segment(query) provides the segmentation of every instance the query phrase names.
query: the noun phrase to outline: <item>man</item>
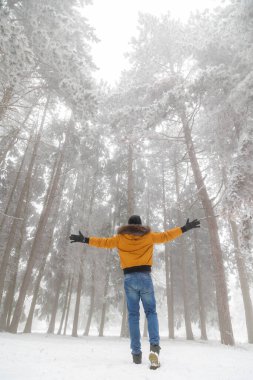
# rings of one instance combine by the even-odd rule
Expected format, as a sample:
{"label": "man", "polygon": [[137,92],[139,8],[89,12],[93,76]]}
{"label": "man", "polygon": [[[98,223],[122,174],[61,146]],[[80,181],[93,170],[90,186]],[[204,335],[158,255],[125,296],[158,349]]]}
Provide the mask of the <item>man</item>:
{"label": "man", "polygon": [[139,322],[140,315],[139,310],[139,304],[141,299],[147,319],[148,326],[150,349],[149,359],[151,369],[155,369],[160,366],[159,359],[160,345],[159,329],[156,308],[156,303],[151,275],[151,269],[153,261],[153,248],[154,244],[158,244],[165,243],[180,236],[185,232],[191,229],[200,227],[200,221],[196,219],[189,223],[189,218],[183,227],[178,227],[162,232],[152,232],[149,226],[143,226],[140,216],[136,215],[132,215],[128,220],[128,224],[119,228],[117,234],[109,238],[91,237],[84,237],[79,230],[79,235],[70,235],[71,243],[76,242],[80,242],[88,244],[95,247],[108,249],[117,248],[120,257],[121,267],[124,273],[124,287],[126,296],[128,312],[128,318],[133,362],[137,364],[141,363],[142,357]]}

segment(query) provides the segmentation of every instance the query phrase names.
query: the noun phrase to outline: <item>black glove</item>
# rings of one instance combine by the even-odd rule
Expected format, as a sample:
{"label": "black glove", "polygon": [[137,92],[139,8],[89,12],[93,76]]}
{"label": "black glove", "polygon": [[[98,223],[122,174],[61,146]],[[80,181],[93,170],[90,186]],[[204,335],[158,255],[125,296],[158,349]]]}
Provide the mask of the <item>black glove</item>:
{"label": "black glove", "polygon": [[88,237],[84,237],[82,233],[80,232],[82,231],[79,231],[79,235],[75,235],[73,234],[69,236],[71,237],[69,237],[71,241],[71,243],[78,242],[89,244],[89,239]]}
{"label": "black glove", "polygon": [[200,221],[196,219],[191,222],[189,222],[189,218],[188,218],[185,225],[181,227],[183,233],[191,229],[196,228],[200,228]]}

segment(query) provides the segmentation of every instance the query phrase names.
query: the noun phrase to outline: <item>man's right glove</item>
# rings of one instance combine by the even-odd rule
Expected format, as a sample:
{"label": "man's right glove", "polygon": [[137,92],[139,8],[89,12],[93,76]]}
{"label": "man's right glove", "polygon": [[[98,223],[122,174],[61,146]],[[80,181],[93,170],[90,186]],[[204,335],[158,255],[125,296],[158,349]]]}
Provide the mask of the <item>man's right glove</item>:
{"label": "man's right glove", "polygon": [[196,219],[191,222],[189,222],[189,218],[188,218],[185,225],[181,227],[183,233],[191,229],[196,228],[200,228],[200,221],[197,219]]}

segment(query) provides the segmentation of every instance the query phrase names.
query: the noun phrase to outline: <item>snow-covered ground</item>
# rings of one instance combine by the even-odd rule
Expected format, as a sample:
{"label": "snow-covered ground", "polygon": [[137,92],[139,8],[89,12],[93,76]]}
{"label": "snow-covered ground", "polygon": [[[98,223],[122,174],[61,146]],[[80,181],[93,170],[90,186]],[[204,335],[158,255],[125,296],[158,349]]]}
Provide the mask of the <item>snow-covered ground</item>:
{"label": "snow-covered ground", "polygon": [[179,340],[171,341],[163,338],[161,342],[162,350],[160,356],[162,366],[156,371],[149,370],[147,361],[149,345],[147,340],[143,339],[143,363],[139,365],[132,364],[128,339],[113,337],[83,337],[75,338],[68,336],[57,336],[41,334],[33,334],[29,335],[23,334],[14,335],[6,333],[0,333],[0,380],[115,380],[136,380],[148,379],[170,380],[253,380],[253,347],[247,344],[234,347],[227,347],[215,342],[190,341]]}

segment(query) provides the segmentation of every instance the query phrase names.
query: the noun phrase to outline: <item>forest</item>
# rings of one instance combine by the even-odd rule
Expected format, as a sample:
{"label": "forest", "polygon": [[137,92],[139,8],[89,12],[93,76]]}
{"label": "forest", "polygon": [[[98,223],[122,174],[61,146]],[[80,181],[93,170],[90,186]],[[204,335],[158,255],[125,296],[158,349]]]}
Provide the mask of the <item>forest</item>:
{"label": "forest", "polygon": [[[69,235],[80,231],[86,236],[113,236],[132,214],[140,214],[144,223],[157,232],[184,225],[187,218],[200,220],[201,227],[168,244],[157,246],[154,254],[153,277],[156,291],[158,314],[165,322],[164,329],[166,338],[174,339],[183,330],[182,338],[189,340],[213,338],[213,329],[222,344],[233,346],[236,342],[231,307],[235,289],[239,289],[242,305],[240,312],[248,343],[253,343],[253,250],[252,229],[253,199],[253,2],[249,0],[231,0],[214,9],[192,14],[186,22],[174,19],[169,12],[159,17],[146,13],[139,14],[138,34],[131,39],[127,53],[129,67],[121,72],[120,78],[114,86],[95,78],[97,67],[92,54],[92,45],[99,43],[95,28],[85,16],[85,7],[93,7],[90,0],[0,0],[0,331],[31,333],[42,323],[45,333],[76,336],[89,335],[106,336],[112,327],[118,336],[128,337],[127,310],[123,286],[123,275],[116,250],[100,250],[84,244],[70,244]],[[147,322],[143,320],[142,335],[147,337]]]}

